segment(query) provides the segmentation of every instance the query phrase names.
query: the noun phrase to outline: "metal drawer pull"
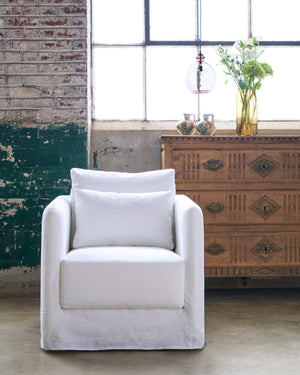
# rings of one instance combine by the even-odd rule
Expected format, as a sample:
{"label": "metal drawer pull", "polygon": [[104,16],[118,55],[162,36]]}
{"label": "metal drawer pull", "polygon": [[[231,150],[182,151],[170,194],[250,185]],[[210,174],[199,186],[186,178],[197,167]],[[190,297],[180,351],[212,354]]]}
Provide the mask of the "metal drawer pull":
{"label": "metal drawer pull", "polygon": [[205,247],[205,252],[206,252],[211,255],[215,256],[221,254],[225,252],[225,248],[220,244],[216,243],[213,243]]}
{"label": "metal drawer pull", "polygon": [[218,202],[213,202],[211,203],[205,207],[206,210],[211,213],[214,214],[220,213],[224,208],[224,205],[222,203]]}
{"label": "metal drawer pull", "polygon": [[267,215],[274,211],[275,208],[276,210],[276,206],[270,203],[264,203],[258,206],[257,207],[257,208],[262,214]]}
{"label": "metal drawer pull", "polygon": [[211,159],[207,161],[203,164],[203,165],[205,169],[212,171],[216,171],[224,167],[224,163],[223,165],[222,161],[215,159]]}
{"label": "metal drawer pull", "polygon": [[272,171],[274,168],[275,167],[273,163],[269,160],[265,159],[261,159],[254,165],[254,169],[257,171]]}

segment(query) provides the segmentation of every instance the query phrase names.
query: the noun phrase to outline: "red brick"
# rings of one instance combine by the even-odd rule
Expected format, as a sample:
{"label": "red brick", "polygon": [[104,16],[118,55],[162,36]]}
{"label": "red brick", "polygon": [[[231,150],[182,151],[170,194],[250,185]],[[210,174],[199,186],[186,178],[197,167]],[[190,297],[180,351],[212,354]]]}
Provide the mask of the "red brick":
{"label": "red brick", "polygon": [[48,6],[48,8],[44,7],[45,8],[40,8],[40,14],[43,15],[56,15],[57,13],[57,9],[54,7],[49,8]]}
{"label": "red brick", "polygon": [[38,57],[38,53],[32,52],[26,52],[22,54],[24,62],[25,61],[31,61],[29,62],[36,61],[37,61]]}
{"label": "red brick", "polygon": [[23,13],[23,8],[19,7],[8,7],[10,8],[6,8],[5,13],[7,15],[22,15]]}
{"label": "red brick", "polygon": [[54,40],[50,41],[46,41],[40,42],[40,48],[41,50],[48,49],[68,49],[72,50],[73,43],[71,42],[73,41],[61,40]]}
{"label": "red brick", "polygon": [[68,25],[68,18],[53,18],[47,19],[47,18],[45,19],[41,19],[40,25],[43,26],[64,26]]}
{"label": "red brick", "polygon": [[47,53],[49,54],[40,54],[40,60],[43,61],[47,61],[51,59],[52,60],[54,55],[51,53]]}
{"label": "red brick", "polygon": [[54,36],[62,38],[82,38],[86,37],[86,30],[84,29],[80,30],[76,29],[59,29],[54,32]]}
{"label": "red brick", "polygon": [[86,7],[82,7],[70,6],[69,7],[65,7],[61,9],[61,12],[65,14],[81,14],[85,15],[87,11]]}
{"label": "red brick", "polygon": [[38,25],[38,19],[34,18],[27,18],[21,17],[19,18],[10,18],[8,21],[8,26],[17,26],[21,27],[36,26]]}
{"label": "red brick", "polygon": [[87,44],[85,40],[81,40],[73,42],[73,49],[76,50],[81,49],[85,49],[87,48]]}
{"label": "red brick", "polygon": [[70,26],[86,26],[86,21],[81,18],[80,18],[75,17],[71,19],[70,22]]}
{"label": "red brick", "polygon": [[65,61],[82,60],[86,60],[86,54],[75,53],[73,54],[64,54],[60,56],[60,61]]}
{"label": "red brick", "polygon": [[75,71],[76,72],[82,72],[83,73],[87,71],[87,69],[86,65],[84,66],[78,66]]}

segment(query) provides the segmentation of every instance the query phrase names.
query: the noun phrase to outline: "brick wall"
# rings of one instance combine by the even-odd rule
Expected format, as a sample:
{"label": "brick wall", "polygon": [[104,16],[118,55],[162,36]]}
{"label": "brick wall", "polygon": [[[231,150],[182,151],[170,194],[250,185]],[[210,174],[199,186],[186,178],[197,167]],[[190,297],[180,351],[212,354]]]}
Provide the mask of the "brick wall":
{"label": "brick wall", "polygon": [[0,8],[0,120],[8,121],[37,119],[41,120],[66,119],[87,119],[87,11],[86,0],[2,0]]}
{"label": "brick wall", "polygon": [[0,295],[38,293],[39,279],[41,217],[44,208],[56,195],[69,193],[70,185],[69,171],[73,166],[87,168],[88,110],[88,23],[88,0],[1,0],[0,9],[0,238]]}

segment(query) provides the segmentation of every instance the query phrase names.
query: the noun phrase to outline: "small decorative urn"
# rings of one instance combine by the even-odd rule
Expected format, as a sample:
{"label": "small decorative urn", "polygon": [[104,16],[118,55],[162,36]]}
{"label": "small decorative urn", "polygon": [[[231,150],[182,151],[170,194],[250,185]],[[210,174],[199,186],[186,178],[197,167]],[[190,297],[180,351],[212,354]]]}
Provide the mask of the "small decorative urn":
{"label": "small decorative urn", "polygon": [[178,122],[176,126],[177,129],[180,134],[185,135],[190,135],[194,134],[195,130],[195,115],[193,114],[183,113],[184,119]]}
{"label": "small decorative urn", "polygon": [[215,133],[216,129],[214,119],[214,115],[212,114],[204,114],[203,117],[203,119],[196,123],[196,132],[200,135],[212,135]]}

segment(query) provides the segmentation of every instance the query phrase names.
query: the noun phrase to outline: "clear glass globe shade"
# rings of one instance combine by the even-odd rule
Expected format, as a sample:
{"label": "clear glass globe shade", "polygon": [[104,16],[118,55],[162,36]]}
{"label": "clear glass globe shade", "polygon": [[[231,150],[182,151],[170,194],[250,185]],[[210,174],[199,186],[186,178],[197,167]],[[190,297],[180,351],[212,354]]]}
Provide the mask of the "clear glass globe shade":
{"label": "clear glass globe shade", "polygon": [[[188,88],[192,93],[197,94],[204,93],[208,93],[214,88],[216,81],[216,75],[213,68],[207,62],[202,62],[202,71],[199,71],[199,64],[197,63],[193,64],[188,70],[186,76],[186,84]],[[200,84],[198,88],[197,77],[200,73]]]}

